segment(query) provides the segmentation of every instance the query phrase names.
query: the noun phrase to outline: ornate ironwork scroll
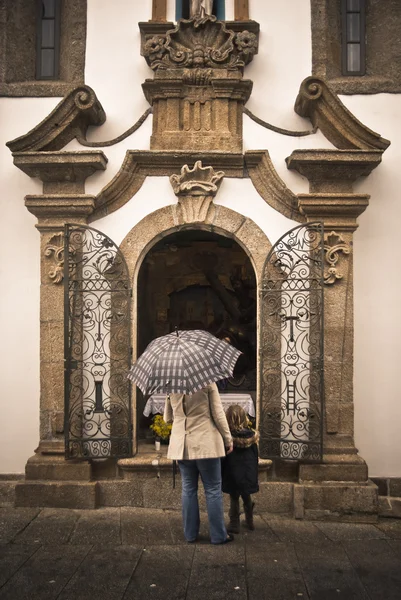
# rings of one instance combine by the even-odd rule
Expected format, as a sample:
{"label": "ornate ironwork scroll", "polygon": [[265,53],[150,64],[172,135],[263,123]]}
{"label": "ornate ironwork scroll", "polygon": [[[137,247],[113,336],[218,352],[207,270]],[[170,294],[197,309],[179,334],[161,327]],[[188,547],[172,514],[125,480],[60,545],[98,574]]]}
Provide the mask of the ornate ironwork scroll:
{"label": "ornate ironwork scroll", "polygon": [[321,461],[323,450],[323,344],[324,232],[322,223],[313,223],[296,227],[285,234],[273,247],[265,261],[260,293],[260,329],[261,333],[260,356],[260,386],[261,394],[260,417],[260,452],[262,457],[315,461]]}
{"label": "ornate ironwork scroll", "polygon": [[130,330],[130,308],[131,292],[128,270],[123,256],[114,242],[101,232],[84,226],[66,225],[64,249],[65,339],[65,457],[79,459],[115,457],[129,457],[132,453],[132,427],[130,393],[130,383],[127,376],[131,361]]}

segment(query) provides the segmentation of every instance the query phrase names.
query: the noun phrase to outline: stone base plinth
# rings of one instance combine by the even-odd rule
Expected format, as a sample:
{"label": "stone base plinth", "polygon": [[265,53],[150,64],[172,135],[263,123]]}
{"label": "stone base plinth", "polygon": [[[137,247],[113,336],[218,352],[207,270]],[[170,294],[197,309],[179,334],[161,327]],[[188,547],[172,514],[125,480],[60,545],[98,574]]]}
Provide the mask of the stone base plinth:
{"label": "stone base plinth", "polygon": [[368,468],[366,463],[361,457],[356,454],[334,455],[324,456],[323,464],[300,464],[299,469],[299,483],[308,481],[319,482],[345,481],[360,482],[366,482],[368,479]]}
{"label": "stone base plinth", "polygon": [[93,509],[97,507],[96,491],[96,482],[56,481],[26,481],[16,484],[15,491],[15,507],[34,507],[84,509]]}
{"label": "stone base plinth", "polygon": [[34,454],[27,462],[25,469],[26,479],[29,480],[68,481],[89,481],[91,478],[91,464],[87,461],[66,461],[64,457],[55,455],[44,456],[39,454]]}
{"label": "stone base plinth", "polygon": [[378,490],[376,485],[369,481],[365,483],[333,482],[325,482],[314,484],[296,485],[294,491],[294,517],[312,520],[331,520],[361,522],[376,522],[378,517]]}

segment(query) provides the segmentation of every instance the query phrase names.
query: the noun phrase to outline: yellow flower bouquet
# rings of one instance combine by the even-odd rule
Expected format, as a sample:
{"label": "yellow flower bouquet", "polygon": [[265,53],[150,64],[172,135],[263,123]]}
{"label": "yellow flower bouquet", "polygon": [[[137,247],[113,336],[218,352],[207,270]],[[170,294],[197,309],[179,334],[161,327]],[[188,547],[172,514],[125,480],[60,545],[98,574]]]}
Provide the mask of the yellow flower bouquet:
{"label": "yellow flower bouquet", "polygon": [[168,443],[170,436],[172,427],[171,423],[167,424],[163,419],[162,415],[155,415],[152,423],[150,426],[150,428],[153,432],[156,438],[163,442]]}

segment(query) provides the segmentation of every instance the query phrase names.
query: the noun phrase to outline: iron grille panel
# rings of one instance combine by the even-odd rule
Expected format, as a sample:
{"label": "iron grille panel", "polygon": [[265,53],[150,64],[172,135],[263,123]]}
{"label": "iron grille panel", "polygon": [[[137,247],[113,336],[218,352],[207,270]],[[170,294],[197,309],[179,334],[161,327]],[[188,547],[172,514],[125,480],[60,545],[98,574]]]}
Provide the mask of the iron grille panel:
{"label": "iron grille panel", "polygon": [[324,281],[323,273],[324,243],[324,232],[322,223],[312,223],[296,227],[288,232],[274,245],[265,261],[260,292],[260,386],[261,394],[260,417],[260,455],[265,458],[277,458],[318,462],[322,460],[323,448],[323,406],[324,390],[323,367],[323,303]]}
{"label": "iron grille panel", "polygon": [[65,452],[67,458],[82,459],[132,456],[131,386],[127,376],[131,361],[130,326],[130,311],[131,291],[128,270],[124,257],[112,240],[98,230],[80,225],[65,225],[64,267],[65,335]]}

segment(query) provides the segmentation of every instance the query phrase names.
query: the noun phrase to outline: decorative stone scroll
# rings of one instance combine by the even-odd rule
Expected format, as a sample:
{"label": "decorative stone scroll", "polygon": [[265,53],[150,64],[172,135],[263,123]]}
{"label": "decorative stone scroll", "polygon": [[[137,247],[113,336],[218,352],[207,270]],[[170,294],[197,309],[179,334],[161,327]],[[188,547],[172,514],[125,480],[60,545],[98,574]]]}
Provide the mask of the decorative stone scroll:
{"label": "decorative stone scroll", "polygon": [[329,234],[325,234],[324,239],[325,260],[330,266],[324,274],[324,284],[329,285],[333,284],[338,280],[343,278],[343,274],[338,269],[339,252],[345,255],[349,255],[351,252],[351,248],[349,244],[345,242],[341,235],[332,230]]}
{"label": "decorative stone scroll", "polygon": [[364,125],[346,108],[337,95],[330,88],[325,80],[312,76],[303,80],[295,104],[295,110],[301,117],[309,117],[314,127],[320,128],[324,135],[339,149],[385,150],[391,143]]}
{"label": "decorative stone scroll", "polygon": [[52,263],[47,273],[50,280],[55,284],[61,283],[63,279],[64,265],[64,235],[60,233],[51,237],[45,248],[44,254]]}
{"label": "decorative stone scroll", "polygon": [[177,196],[179,205],[179,216],[182,223],[203,222],[212,214],[212,201],[218,190],[225,173],[222,171],[216,171],[211,167],[202,167],[201,161],[197,161],[191,170],[188,165],[183,165],[180,175],[173,174],[170,179],[174,192]]}

